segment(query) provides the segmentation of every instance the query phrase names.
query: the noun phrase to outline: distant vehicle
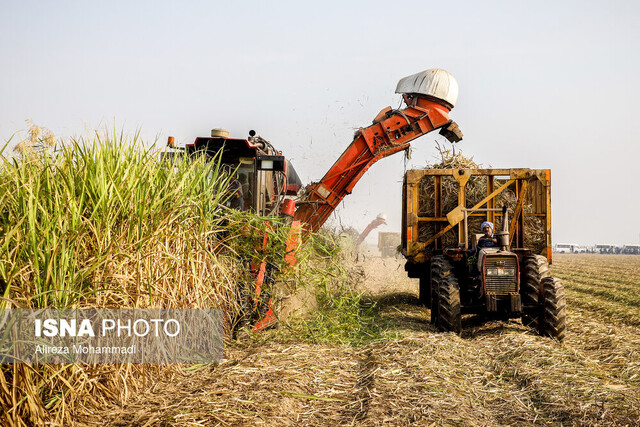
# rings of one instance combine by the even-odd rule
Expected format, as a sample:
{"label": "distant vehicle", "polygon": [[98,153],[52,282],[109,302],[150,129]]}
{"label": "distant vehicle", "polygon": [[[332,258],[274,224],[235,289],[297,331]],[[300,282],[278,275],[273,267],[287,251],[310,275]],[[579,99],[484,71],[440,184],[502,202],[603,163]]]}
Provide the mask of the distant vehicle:
{"label": "distant vehicle", "polygon": [[394,257],[398,252],[398,247],[401,243],[401,237],[400,233],[394,232],[378,232],[378,248],[380,251],[383,258]]}
{"label": "distant vehicle", "polygon": [[616,254],[620,253],[621,249],[621,248],[615,245],[611,244],[597,244],[595,247],[595,253],[606,254]]}
{"label": "distant vehicle", "polygon": [[575,248],[579,246],[575,244],[559,243],[554,246],[554,252],[559,253],[573,253],[575,252]]}
{"label": "distant vehicle", "polygon": [[621,252],[624,254],[627,254],[640,255],[640,244],[625,244],[623,247]]}
{"label": "distant vehicle", "polygon": [[587,246],[577,245],[578,246],[574,246],[573,253],[586,253],[590,252],[589,248]]}

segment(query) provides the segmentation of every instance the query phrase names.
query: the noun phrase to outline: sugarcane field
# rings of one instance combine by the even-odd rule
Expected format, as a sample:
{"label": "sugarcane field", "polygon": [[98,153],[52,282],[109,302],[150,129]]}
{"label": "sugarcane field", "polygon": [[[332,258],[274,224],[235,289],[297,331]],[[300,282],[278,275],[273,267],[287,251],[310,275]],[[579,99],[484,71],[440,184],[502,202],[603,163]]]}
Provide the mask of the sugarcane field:
{"label": "sugarcane field", "polygon": [[640,426],[640,195],[635,188],[640,131],[631,124],[639,112],[640,6],[632,2],[496,3],[461,2],[454,4],[355,2],[294,3],[148,2],[0,2],[0,153],[0,426],[557,426]]}

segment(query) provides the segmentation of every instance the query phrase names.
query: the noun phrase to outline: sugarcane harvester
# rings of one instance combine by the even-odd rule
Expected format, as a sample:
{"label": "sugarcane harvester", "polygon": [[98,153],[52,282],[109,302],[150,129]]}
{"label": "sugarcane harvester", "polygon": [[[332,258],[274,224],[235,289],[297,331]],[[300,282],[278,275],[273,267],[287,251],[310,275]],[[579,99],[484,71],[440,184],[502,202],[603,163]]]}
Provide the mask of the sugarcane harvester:
{"label": "sugarcane harvester", "polygon": [[[321,180],[310,184],[301,190],[300,180],[288,160],[266,140],[258,136],[252,131],[247,139],[230,139],[227,131],[215,129],[210,137],[197,138],[195,142],[183,148],[188,155],[205,153],[213,159],[222,149],[222,162],[237,171],[237,176],[246,178],[246,191],[249,195],[244,207],[263,215],[278,215],[291,217],[291,241],[287,248],[294,248],[300,238],[319,230],[344,198],[349,194],[366,171],[378,160],[408,149],[411,141],[435,130],[452,142],[459,142],[463,137],[457,124],[449,118],[449,113],[456,103],[458,95],[458,84],[451,74],[441,69],[431,69],[400,79],[395,92],[401,94],[405,105],[403,109],[386,108],[379,112],[370,126],[358,130],[350,144]],[[253,328],[260,329],[274,322],[271,302],[268,311]],[[257,294],[259,294],[265,274],[265,267],[263,262],[255,271]],[[175,148],[173,138],[169,136],[169,146]],[[294,256],[289,255],[292,263],[296,261]]]}

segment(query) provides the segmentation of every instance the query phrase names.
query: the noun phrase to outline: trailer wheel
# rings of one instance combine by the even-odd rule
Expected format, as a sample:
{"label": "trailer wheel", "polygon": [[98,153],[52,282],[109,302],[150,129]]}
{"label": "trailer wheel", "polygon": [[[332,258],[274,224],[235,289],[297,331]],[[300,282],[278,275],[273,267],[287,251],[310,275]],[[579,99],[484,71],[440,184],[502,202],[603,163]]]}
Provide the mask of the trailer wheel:
{"label": "trailer wheel", "polygon": [[541,283],[542,279],[549,276],[549,267],[545,257],[538,255],[529,255],[524,257],[523,263],[521,289],[520,290],[522,305],[522,323],[537,330],[541,321],[542,313],[539,302],[542,290]]}
{"label": "trailer wheel", "polygon": [[430,264],[430,279],[429,283],[431,299],[431,312],[430,323],[438,327],[438,299],[440,282],[443,276],[445,270],[450,271],[452,268],[450,261],[443,256],[439,255],[432,258]]}
{"label": "trailer wheel", "polygon": [[430,282],[431,278],[430,269],[430,264],[428,261],[421,270],[421,274],[419,278],[419,303],[427,308],[431,308],[431,289]]}
{"label": "trailer wheel", "polygon": [[459,335],[462,329],[461,324],[461,308],[459,283],[457,278],[451,269],[448,275],[441,280],[439,290],[438,309],[439,329],[446,332],[454,332]]}
{"label": "trailer wheel", "polygon": [[544,277],[542,282],[544,293],[544,297],[542,305],[543,313],[540,331],[542,335],[549,336],[563,342],[565,337],[566,327],[566,300],[563,283],[560,279],[553,277]]}

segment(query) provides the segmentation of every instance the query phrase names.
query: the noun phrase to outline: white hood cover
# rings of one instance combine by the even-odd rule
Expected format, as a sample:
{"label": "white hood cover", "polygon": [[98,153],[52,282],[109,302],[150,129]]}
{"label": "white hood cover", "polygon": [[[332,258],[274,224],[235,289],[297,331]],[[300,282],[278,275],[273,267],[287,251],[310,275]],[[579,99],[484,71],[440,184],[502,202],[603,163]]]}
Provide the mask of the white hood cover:
{"label": "white hood cover", "polygon": [[403,78],[399,81],[395,92],[403,94],[406,93],[413,93],[425,95],[445,102],[453,108],[456,104],[459,90],[456,79],[448,72],[442,69],[428,69],[428,70],[409,76]]}

